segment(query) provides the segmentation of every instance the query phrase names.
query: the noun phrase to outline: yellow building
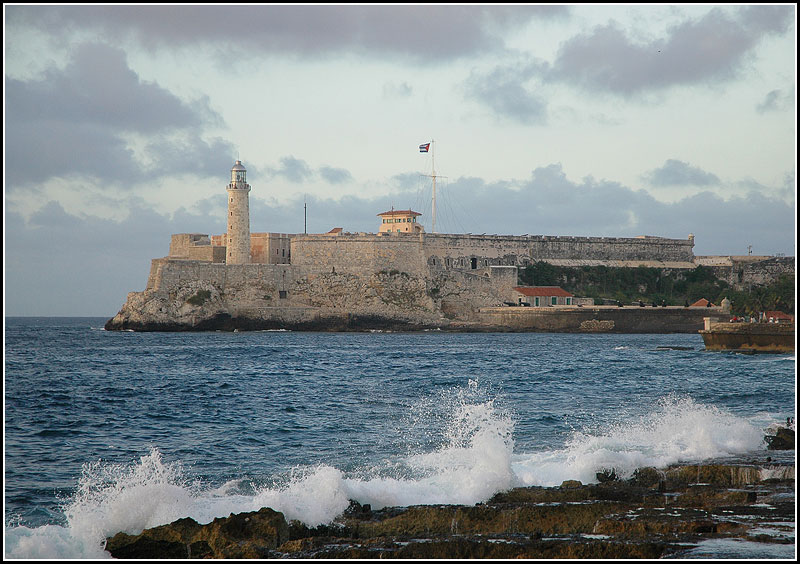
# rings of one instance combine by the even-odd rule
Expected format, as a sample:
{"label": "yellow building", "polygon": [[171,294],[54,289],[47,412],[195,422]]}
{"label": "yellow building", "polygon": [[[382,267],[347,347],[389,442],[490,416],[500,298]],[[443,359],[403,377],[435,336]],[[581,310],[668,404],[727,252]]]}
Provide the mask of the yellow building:
{"label": "yellow building", "polygon": [[377,215],[383,219],[378,233],[390,232],[413,233],[419,233],[424,231],[422,225],[417,222],[417,217],[422,214],[409,210],[392,210]]}

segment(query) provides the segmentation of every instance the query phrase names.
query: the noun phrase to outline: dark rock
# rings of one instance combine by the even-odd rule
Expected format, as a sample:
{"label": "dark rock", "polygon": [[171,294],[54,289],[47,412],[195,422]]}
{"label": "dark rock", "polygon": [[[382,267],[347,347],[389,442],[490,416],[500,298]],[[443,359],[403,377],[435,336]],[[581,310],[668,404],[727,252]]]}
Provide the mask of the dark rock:
{"label": "dark rock", "polygon": [[795,449],[795,433],[794,429],[784,427],[780,427],[774,436],[767,435],[765,438],[768,450],[791,450]]}
{"label": "dark rock", "polygon": [[680,465],[668,469],[641,468],[628,480],[621,480],[612,469],[601,474],[608,480],[598,484],[583,485],[576,481],[566,481],[559,487],[517,488],[496,494],[489,501],[472,506],[428,505],[374,509],[354,501],[333,523],[310,528],[295,520],[287,524],[283,515],[268,508],[218,519],[204,526],[188,518],[134,535],[120,533],[107,540],[107,549],[113,557],[130,559],[215,558],[375,559],[382,558],[439,559],[516,558],[543,559],[557,558],[588,559],[636,558],[656,559],[677,555],[705,539],[746,539],[751,542],[784,542],[789,536],[776,538],[762,533],[767,523],[770,529],[785,523],[786,530],[794,531],[794,468],[790,464],[777,474],[775,465],[769,465],[769,479],[761,480],[758,466],[727,464]]}
{"label": "dark rock", "polygon": [[613,481],[617,480],[617,475],[615,469],[605,469],[600,472],[596,473],[596,478],[600,483],[604,483]]}
{"label": "dark rock", "polygon": [[288,539],[288,526],[282,514],[266,507],[256,512],[233,514],[226,518],[218,518],[206,525],[201,525],[190,518],[181,519],[170,524],[148,529],[137,535],[130,535],[121,532],[107,540],[106,549],[115,558],[140,559],[163,558],[263,558]]}

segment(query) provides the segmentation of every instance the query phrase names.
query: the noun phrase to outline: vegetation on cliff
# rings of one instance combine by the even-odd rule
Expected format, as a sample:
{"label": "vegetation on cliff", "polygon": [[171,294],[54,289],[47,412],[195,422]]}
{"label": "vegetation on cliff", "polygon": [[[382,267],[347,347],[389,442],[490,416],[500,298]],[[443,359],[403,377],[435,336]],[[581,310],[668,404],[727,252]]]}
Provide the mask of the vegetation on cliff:
{"label": "vegetation on cliff", "polygon": [[641,266],[634,268],[599,266],[567,267],[557,266],[542,261],[538,261],[520,270],[520,284],[534,286],[559,286],[577,296],[594,298],[596,304],[611,300],[627,303],[643,302],[649,304],[688,305],[704,297],[718,305],[726,296],[732,303],[732,313],[738,315],[750,315],[761,311],[776,310],[790,313],[794,311],[794,299],[795,281],[793,275],[782,274],[775,282],[766,286],[755,286],[745,291],[734,290],[726,281],[717,278],[712,269],[701,266],[686,272]]}
{"label": "vegetation on cliff", "polygon": [[736,291],[730,288],[725,294],[732,303],[733,313],[740,315],[751,315],[763,311],[781,311],[787,313],[795,313],[795,279],[794,275],[783,274],[773,283],[766,286],[754,286],[748,291]]}

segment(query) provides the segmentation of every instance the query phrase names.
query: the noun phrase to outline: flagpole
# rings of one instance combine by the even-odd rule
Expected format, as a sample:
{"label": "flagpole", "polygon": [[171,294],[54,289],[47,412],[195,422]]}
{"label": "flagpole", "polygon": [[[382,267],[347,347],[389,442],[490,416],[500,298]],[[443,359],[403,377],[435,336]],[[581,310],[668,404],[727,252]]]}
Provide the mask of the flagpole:
{"label": "flagpole", "polygon": [[433,181],[432,188],[432,233],[436,233],[436,175],[435,171],[434,148],[434,141],[432,138],[431,145],[432,169],[432,177]]}

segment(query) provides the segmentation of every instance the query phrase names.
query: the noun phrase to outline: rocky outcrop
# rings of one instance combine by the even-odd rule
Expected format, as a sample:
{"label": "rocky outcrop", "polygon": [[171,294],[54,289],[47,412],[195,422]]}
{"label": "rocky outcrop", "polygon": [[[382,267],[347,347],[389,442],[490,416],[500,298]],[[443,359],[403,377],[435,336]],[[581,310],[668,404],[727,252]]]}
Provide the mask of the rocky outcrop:
{"label": "rocky outcrop", "polygon": [[142,292],[131,292],[121,310],[105,324],[106,330],[128,330],[141,331],[256,330],[281,329],[315,331],[412,330],[447,327],[449,321],[443,318],[427,290],[425,281],[398,271],[382,271],[366,277],[334,272],[316,273],[286,283],[286,290],[279,289],[280,285],[260,279],[238,279],[233,276],[202,276],[203,272],[195,273],[196,278],[182,279],[165,284],[156,284]]}
{"label": "rocky outcrop", "polygon": [[770,450],[795,450],[795,429],[788,427],[781,427],[776,430],[775,435],[769,435],[765,438],[768,446],[766,447]]}
{"label": "rocky outcrop", "polygon": [[224,518],[218,518],[206,525],[199,525],[195,520],[188,518],[181,519],[170,524],[148,529],[137,535],[119,533],[107,542],[106,549],[116,558],[160,559],[165,558],[263,558],[287,540],[289,528],[282,514],[267,508],[263,508],[257,512],[244,513]]}
{"label": "rocky outcrop", "polygon": [[[679,556],[703,540],[727,538],[763,543],[794,543],[794,466],[777,468],[752,465],[715,464],[671,467],[665,470],[642,468],[627,480],[612,479],[610,471],[604,483],[585,485],[572,480],[554,488],[535,487],[511,489],[475,506],[434,505],[376,509],[352,501],[350,507],[331,524],[310,529],[297,521],[285,522],[283,515],[268,509],[217,519],[205,526],[187,518],[134,535],[120,533],[107,540],[106,550],[115,558],[588,558],[657,558],[670,555]],[[763,535],[766,523],[777,534]]]}

